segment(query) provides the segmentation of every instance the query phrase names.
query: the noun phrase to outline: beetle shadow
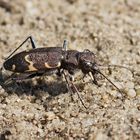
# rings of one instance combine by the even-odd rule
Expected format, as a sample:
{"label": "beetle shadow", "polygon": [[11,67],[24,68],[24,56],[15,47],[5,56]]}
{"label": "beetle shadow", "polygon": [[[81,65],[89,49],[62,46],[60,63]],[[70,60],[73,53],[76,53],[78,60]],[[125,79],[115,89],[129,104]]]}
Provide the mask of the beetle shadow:
{"label": "beetle shadow", "polygon": [[29,80],[25,80],[18,82],[11,81],[10,83],[6,84],[4,84],[4,80],[2,75],[0,73],[0,84],[3,89],[9,94],[11,94],[15,93],[19,96],[22,96],[23,94],[28,95],[35,96],[37,97],[42,95],[38,95],[42,93],[42,92],[47,94],[47,93],[51,96],[56,96],[60,94],[64,94],[68,92],[67,86],[65,81],[48,81],[46,82],[45,80],[41,79],[35,79],[36,84],[34,84],[34,81],[30,79]]}

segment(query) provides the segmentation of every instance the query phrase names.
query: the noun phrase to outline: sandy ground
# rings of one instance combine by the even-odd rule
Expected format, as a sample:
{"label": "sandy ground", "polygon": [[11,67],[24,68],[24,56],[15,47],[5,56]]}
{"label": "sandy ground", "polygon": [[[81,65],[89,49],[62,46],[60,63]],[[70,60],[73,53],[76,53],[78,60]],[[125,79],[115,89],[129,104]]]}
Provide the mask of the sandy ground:
{"label": "sandy ground", "polygon": [[[54,75],[46,77],[40,77],[28,80],[23,82],[19,85],[12,83],[8,85],[3,85],[2,75],[10,75],[11,73],[3,70],[0,81],[0,139],[3,140],[7,139],[10,140],[43,140],[47,139],[54,140],[72,139],[81,140],[113,140],[133,140],[140,139],[140,0],[92,0],[49,0],[51,1],[44,0],[40,1],[34,0],[26,0],[22,1],[16,0],[0,0],[0,64],[2,65],[6,57],[22,42],[30,35],[32,35],[36,43],[36,47],[42,47],[61,46],[65,38],[69,41],[69,49],[75,49],[82,51],[85,49],[89,49],[95,53],[99,63],[104,65],[115,64],[125,66],[134,70],[134,73],[128,70],[120,68],[102,69],[102,72],[118,86],[124,93],[119,93],[113,86],[104,79],[98,80],[101,85],[100,88],[91,83],[89,77],[86,78],[84,83],[80,78],[82,74],[78,75],[79,73],[75,75],[75,83],[79,91],[82,98],[88,109],[83,107],[76,94],[73,94],[73,101],[66,87],[66,84],[63,78],[58,78]],[[19,50],[25,50],[27,45],[26,45]]]}

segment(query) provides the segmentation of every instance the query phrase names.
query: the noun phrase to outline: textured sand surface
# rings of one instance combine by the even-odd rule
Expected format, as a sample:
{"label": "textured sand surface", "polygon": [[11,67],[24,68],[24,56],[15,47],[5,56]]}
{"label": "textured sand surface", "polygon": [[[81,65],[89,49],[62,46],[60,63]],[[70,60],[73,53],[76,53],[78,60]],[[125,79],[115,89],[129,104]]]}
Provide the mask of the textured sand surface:
{"label": "textured sand surface", "polygon": [[[90,78],[86,77],[84,82],[80,79],[82,76],[81,72],[75,75],[75,83],[85,104],[88,108],[87,110],[83,107],[76,94],[73,94],[73,101],[69,92],[67,91],[66,84],[63,78],[59,78],[54,75],[43,77],[39,77],[22,82],[19,86],[13,82],[7,85],[3,85],[2,75],[6,76],[12,73],[3,70],[0,76],[0,139],[17,140],[61,140],[72,139],[81,140],[121,140],[136,140],[140,139],[140,0],[63,0],[44,0],[40,1],[34,0],[26,0],[22,1],[16,0],[0,0],[0,64],[2,65],[6,57],[21,43],[30,35],[32,35],[36,43],[36,47],[46,47],[61,46],[65,38],[69,41],[69,49],[75,49],[82,51],[85,49],[89,49],[96,54],[97,60],[100,64],[107,65],[112,64],[125,66],[134,70],[134,74],[130,71],[122,68],[102,69],[102,71],[106,76],[124,92],[120,94],[114,87],[103,78],[98,82],[102,85],[98,87],[90,82]],[[20,51],[25,50],[29,43],[20,49]]]}

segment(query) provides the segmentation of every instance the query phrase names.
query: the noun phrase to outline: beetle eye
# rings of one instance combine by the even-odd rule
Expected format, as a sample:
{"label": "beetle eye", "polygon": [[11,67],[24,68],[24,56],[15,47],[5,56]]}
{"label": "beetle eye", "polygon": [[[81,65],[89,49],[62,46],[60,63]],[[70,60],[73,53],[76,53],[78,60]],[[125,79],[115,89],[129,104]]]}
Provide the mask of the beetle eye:
{"label": "beetle eye", "polygon": [[92,66],[91,62],[85,62],[85,65],[88,66]]}

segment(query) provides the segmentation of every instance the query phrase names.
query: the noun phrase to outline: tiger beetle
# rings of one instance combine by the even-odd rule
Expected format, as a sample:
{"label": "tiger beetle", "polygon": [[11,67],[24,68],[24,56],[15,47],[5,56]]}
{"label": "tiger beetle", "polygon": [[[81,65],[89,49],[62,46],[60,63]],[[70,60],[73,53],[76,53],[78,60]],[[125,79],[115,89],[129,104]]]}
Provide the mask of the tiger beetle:
{"label": "tiger beetle", "polygon": [[[67,50],[67,42],[65,39],[62,47],[56,47],[40,48],[36,48],[36,46],[32,37],[33,36],[29,36],[16,49],[6,58],[4,64],[3,62],[3,67],[7,70],[12,71],[13,73],[9,78],[10,80],[19,81],[32,78],[38,76],[42,76],[47,73],[54,73],[58,75],[63,75],[66,81],[68,88],[68,89],[71,93],[75,92],[71,89],[74,89],[78,96],[83,106],[86,108],[85,104],[84,103],[81,98],[77,88],[76,87],[73,82],[74,81],[73,74],[74,76],[76,70],[81,70],[84,75],[89,75],[91,78],[94,84],[98,85],[97,79],[97,75],[99,74],[103,76],[106,79],[120,92],[122,91],[110,80],[101,72],[95,58],[95,54],[89,50],[85,50],[81,52],[80,52],[76,50]],[[32,48],[31,50],[26,50],[21,52],[14,55],[15,52],[25,44],[28,40],[30,40]]]}

